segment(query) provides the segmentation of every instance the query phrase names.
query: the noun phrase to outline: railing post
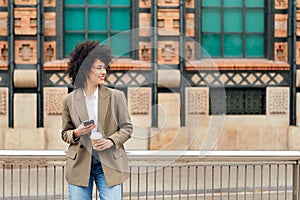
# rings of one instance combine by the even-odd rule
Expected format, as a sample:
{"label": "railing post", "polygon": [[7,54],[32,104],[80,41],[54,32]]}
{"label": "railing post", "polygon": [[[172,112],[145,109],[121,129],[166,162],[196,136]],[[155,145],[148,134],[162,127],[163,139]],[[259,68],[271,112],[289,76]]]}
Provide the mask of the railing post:
{"label": "railing post", "polygon": [[299,200],[298,193],[299,195],[299,161],[298,161],[293,165],[292,178],[293,183],[292,188],[292,200]]}

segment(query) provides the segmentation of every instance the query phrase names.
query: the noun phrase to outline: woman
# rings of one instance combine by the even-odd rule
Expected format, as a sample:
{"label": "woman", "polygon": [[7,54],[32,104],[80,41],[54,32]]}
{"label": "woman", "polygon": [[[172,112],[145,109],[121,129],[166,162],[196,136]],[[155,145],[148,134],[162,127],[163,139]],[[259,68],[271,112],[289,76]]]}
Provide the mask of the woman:
{"label": "woman", "polygon": [[[102,85],[104,81],[112,58],[112,54],[110,49],[96,41],[86,41],[77,45],[70,55],[70,60],[68,64],[68,74],[71,79],[73,85],[76,89],[65,97],[63,101],[62,120],[62,129],[61,136],[64,141],[69,144],[67,155],[66,170],[66,178],[68,182],[69,200],[88,200],[92,199],[92,194],[93,182],[95,181],[99,194],[100,199],[117,200],[122,199],[121,190],[121,185],[128,177],[128,163],[126,154],[123,145],[130,137],[132,132],[132,125],[130,115],[128,111],[127,102],[123,93],[119,91],[108,88]],[[98,140],[93,147],[90,138],[90,133],[94,131],[101,132],[104,138]],[[83,121],[93,119],[95,123],[84,125]]]}

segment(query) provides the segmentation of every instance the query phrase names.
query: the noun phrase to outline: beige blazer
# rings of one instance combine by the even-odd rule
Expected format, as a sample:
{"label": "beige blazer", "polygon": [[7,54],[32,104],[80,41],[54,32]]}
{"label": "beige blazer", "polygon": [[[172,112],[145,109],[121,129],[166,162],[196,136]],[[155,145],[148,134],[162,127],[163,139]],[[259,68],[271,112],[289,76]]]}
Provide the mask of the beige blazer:
{"label": "beige blazer", "polygon": [[[105,87],[100,85],[98,89],[98,124],[97,129],[104,134],[104,137],[114,140],[115,146],[105,151],[98,152],[108,186],[111,186],[119,184],[125,181],[128,177],[128,160],[123,145],[130,137],[133,131],[130,114],[129,113],[126,99],[123,92]],[[84,120],[88,120],[88,114],[85,102],[85,99],[82,87],[70,93],[63,99],[62,122],[62,129],[61,136],[64,141],[69,144],[67,155],[66,168],[66,178],[69,183],[81,186],[88,186],[89,179],[92,160],[92,147],[89,135],[81,136],[79,141],[74,141],[73,134],[74,129],[80,125]]]}

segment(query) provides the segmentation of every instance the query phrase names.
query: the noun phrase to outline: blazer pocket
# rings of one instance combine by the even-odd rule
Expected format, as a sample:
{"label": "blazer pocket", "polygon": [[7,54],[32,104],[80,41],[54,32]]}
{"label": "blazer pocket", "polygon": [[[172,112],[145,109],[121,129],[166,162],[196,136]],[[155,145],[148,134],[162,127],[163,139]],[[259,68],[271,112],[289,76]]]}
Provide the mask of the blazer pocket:
{"label": "blazer pocket", "polygon": [[122,149],[117,149],[113,151],[113,155],[115,159],[117,159],[123,156],[124,154],[124,150]]}
{"label": "blazer pocket", "polygon": [[67,157],[73,160],[75,160],[77,155],[77,152],[71,149],[69,149],[67,153]]}

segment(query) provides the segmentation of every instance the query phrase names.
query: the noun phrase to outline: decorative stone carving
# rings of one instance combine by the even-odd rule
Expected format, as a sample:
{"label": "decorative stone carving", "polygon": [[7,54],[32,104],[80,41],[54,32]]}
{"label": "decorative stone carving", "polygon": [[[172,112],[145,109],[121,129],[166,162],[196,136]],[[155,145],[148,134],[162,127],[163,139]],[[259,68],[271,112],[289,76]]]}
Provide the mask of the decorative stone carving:
{"label": "decorative stone carving", "polygon": [[45,0],[44,2],[44,6],[47,7],[55,7],[56,5],[56,1],[54,0]]}
{"label": "decorative stone carving", "polygon": [[37,54],[36,56],[37,46],[36,41],[22,40],[16,40],[15,43],[15,47],[16,63],[19,64],[33,64],[37,63]]}
{"label": "decorative stone carving", "polygon": [[130,111],[132,115],[148,115],[150,111],[151,101],[151,88],[138,88],[131,91],[131,93],[128,97],[129,101],[129,105]]}
{"label": "decorative stone carving", "polygon": [[195,0],[188,0],[184,1],[186,2],[186,8],[194,8],[194,6]]}
{"label": "decorative stone carving", "polygon": [[6,104],[7,100],[7,92],[3,90],[0,90],[0,115],[6,115],[7,109],[7,102]]}
{"label": "decorative stone carving", "polygon": [[67,93],[67,89],[65,88],[45,88],[45,110],[47,115],[61,115],[62,111],[62,102],[63,98]]}
{"label": "decorative stone carving", "polygon": [[179,46],[178,42],[174,41],[159,41],[158,44],[158,63],[161,64],[178,64],[179,62]]}
{"label": "decorative stone carving", "polygon": [[187,110],[186,112],[190,115],[196,114],[201,115],[208,115],[209,109],[209,92],[208,88],[204,87],[200,87],[202,88],[186,88],[187,98],[186,103],[187,101]]}
{"label": "decorative stone carving", "polygon": [[3,7],[8,5],[8,0],[0,0],[0,6],[2,7],[3,5]]}
{"label": "decorative stone carving", "polygon": [[151,6],[151,0],[139,0],[139,7],[142,8],[150,8]]}
{"label": "decorative stone carving", "polygon": [[288,0],[275,0],[275,9],[287,9],[288,7]]}
{"label": "decorative stone carving", "polygon": [[299,9],[300,5],[300,0],[296,0],[296,5]]}
{"label": "decorative stone carving", "polygon": [[185,57],[184,59],[188,61],[196,59],[195,58],[195,54],[194,43],[192,42],[186,42],[185,47],[186,45],[185,52]]}
{"label": "decorative stone carving", "polygon": [[281,114],[285,115],[289,114],[289,88],[285,87],[268,87],[267,90],[267,114],[270,115]]}
{"label": "decorative stone carving", "polygon": [[275,37],[287,37],[287,31],[288,15],[286,14],[275,14],[275,28],[274,26],[275,32]]}
{"label": "decorative stone carving", "polygon": [[56,60],[56,42],[54,41],[50,41],[52,42],[44,42],[44,60],[45,62],[52,61]]}
{"label": "decorative stone carving", "polygon": [[45,21],[44,19],[45,27],[45,36],[55,36],[56,34],[56,13],[52,12],[45,12],[44,15]]}
{"label": "decorative stone carving", "polygon": [[17,35],[36,35],[37,31],[37,15],[36,8],[15,8],[14,16],[15,24],[14,23],[15,33]]}
{"label": "decorative stone carving", "polygon": [[300,10],[297,10],[296,17],[296,35],[299,36],[300,36]]}
{"label": "decorative stone carving", "polygon": [[287,57],[288,54],[287,49],[287,43],[275,43],[274,46],[275,46],[274,49],[275,60],[278,61],[283,61],[287,62],[288,58]]}
{"label": "decorative stone carving", "polygon": [[0,35],[5,36],[7,35],[7,12],[0,12]]}
{"label": "decorative stone carving", "polygon": [[179,10],[175,9],[159,9],[158,14],[158,34],[161,35],[179,35],[179,28],[180,30],[179,21],[180,21]]}
{"label": "decorative stone carving", "polygon": [[150,61],[151,59],[151,44],[148,42],[139,42],[139,59],[145,61]]}
{"label": "decorative stone carving", "polygon": [[6,41],[0,41],[0,61],[4,61],[7,62],[8,60],[8,42]]}

